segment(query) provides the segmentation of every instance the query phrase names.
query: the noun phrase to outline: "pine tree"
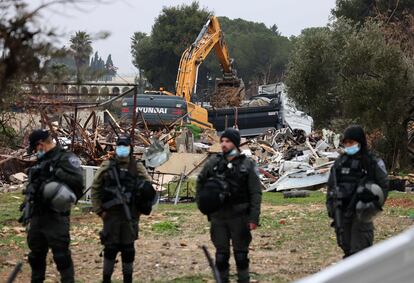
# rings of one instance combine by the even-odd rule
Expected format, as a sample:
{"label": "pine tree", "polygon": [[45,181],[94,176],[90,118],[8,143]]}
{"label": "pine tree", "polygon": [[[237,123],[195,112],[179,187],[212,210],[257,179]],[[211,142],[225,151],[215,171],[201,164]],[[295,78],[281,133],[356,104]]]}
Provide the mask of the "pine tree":
{"label": "pine tree", "polygon": [[116,74],[116,69],[114,65],[113,64],[112,57],[111,59],[111,54],[109,54],[106,61],[105,65],[106,73],[111,80]]}

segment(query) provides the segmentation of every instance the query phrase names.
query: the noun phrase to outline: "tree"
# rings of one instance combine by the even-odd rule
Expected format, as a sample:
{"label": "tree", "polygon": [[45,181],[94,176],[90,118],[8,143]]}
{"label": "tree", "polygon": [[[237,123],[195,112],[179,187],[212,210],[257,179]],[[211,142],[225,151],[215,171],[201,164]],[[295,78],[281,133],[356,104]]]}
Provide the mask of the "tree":
{"label": "tree", "polygon": [[307,112],[313,117],[316,127],[323,127],[328,125],[332,118],[336,116],[336,111],[337,97],[332,97],[332,91],[337,83],[339,63],[334,50],[333,45],[331,45],[332,35],[331,31],[327,28],[311,28],[303,30],[300,36],[296,39],[296,43],[289,61],[287,78],[286,82],[289,88],[289,95]]}
{"label": "tree", "polygon": [[0,81],[1,107],[8,107],[5,103],[7,99],[17,94],[21,81],[26,80],[34,81],[43,74],[42,62],[49,59],[54,50],[52,42],[55,35],[52,30],[48,30],[39,28],[37,21],[39,17],[39,12],[51,3],[45,3],[32,10],[29,9],[27,4],[23,1],[15,0],[6,0],[0,2]]}
{"label": "tree", "polygon": [[97,72],[98,70],[98,66],[97,66],[99,59],[98,51],[95,51],[94,55],[91,60],[90,67],[92,73]]}
{"label": "tree", "polygon": [[117,72],[116,73],[116,68],[113,63],[111,56],[111,54],[109,54],[106,61],[105,66],[106,74],[110,80],[115,76]]}
{"label": "tree", "polygon": [[274,34],[279,36],[281,35],[276,24],[273,25],[269,28]]}
{"label": "tree", "polygon": [[[183,6],[164,8],[162,13],[156,20],[150,35],[138,32],[132,36],[131,50],[134,66],[143,71],[144,75],[155,88],[163,86],[173,91],[179,62],[182,53],[195,39],[208,18],[209,12],[200,8],[196,2],[188,6]],[[230,55],[234,60],[238,75],[244,79],[245,83],[264,83],[273,82],[282,77],[287,64],[290,47],[289,39],[279,35],[276,24],[269,28],[264,24],[238,19],[232,20],[226,17],[219,17],[219,21],[223,31],[229,50]],[[208,82],[207,77],[222,77],[222,71],[213,50],[199,69],[198,89],[207,87]]]}
{"label": "tree", "polygon": [[[376,148],[386,160],[389,165],[394,164],[405,156],[407,140],[406,128],[409,115],[409,110],[408,102],[414,88],[413,66],[407,59],[399,45],[388,42],[379,24],[373,21],[366,21],[362,26],[358,27],[345,20],[340,19],[329,28],[310,29],[303,32],[297,39],[288,69],[287,83],[290,96],[313,115],[317,126],[335,128],[335,120],[350,121],[364,125],[368,131],[380,130],[384,137],[376,144]],[[342,130],[342,128],[336,126],[336,130]]]}
{"label": "tree", "polygon": [[77,81],[80,82],[84,79],[84,76],[89,66],[89,58],[93,51],[92,46],[92,41],[90,35],[83,31],[78,31],[73,35],[71,36],[70,41],[70,48],[74,58],[76,66],[77,74]]}
{"label": "tree", "polygon": [[[218,17],[225,36],[225,39],[228,45],[230,55],[234,60],[238,75],[244,80],[247,85],[264,84],[279,81],[283,75],[286,68],[291,47],[290,41],[285,37],[281,36],[274,32],[277,27],[270,28],[266,27],[263,23],[259,23],[238,19],[233,20],[226,17]],[[205,64],[207,71],[214,77],[221,77],[221,71],[217,63],[217,59],[213,55],[208,58]],[[200,67],[200,74],[205,70]]]}
{"label": "tree", "polygon": [[351,20],[354,23],[363,24],[369,17],[374,17],[378,15],[384,15],[388,18],[387,21],[398,21],[408,15],[414,15],[414,0],[336,0],[336,7],[332,10],[332,14],[337,18],[344,17]]}
{"label": "tree", "polygon": [[133,64],[141,70],[144,70],[144,75],[155,88],[164,87],[170,90],[174,90],[177,71],[182,52],[194,41],[201,28],[205,23],[210,12],[204,9],[200,9],[199,5],[196,1],[191,4],[172,7],[164,7],[161,13],[156,19],[149,36],[139,32],[134,34],[132,39],[131,50],[133,57]]}

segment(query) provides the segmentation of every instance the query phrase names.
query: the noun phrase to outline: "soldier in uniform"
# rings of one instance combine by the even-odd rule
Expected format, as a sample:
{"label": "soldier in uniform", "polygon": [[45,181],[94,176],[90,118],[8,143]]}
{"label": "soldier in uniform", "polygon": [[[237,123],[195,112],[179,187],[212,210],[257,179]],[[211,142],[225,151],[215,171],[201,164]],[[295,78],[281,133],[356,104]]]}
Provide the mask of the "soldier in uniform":
{"label": "soldier in uniform", "polygon": [[215,262],[223,282],[229,282],[230,240],[232,245],[237,270],[238,282],[249,282],[249,260],[248,256],[249,246],[252,239],[251,230],[256,229],[259,223],[261,200],[261,189],[257,166],[254,161],[240,152],[240,135],[237,130],[229,128],[224,131],[220,138],[222,153],[211,158],[204,167],[198,177],[197,184],[197,203],[200,210],[207,215],[211,225],[211,239],[216,249]]}
{"label": "soldier in uniform", "polygon": [[118,138],[116,145],[115,156],[109,160],[102,163],[101,168],[97,171],[92,188],[92,200],[94,211],[103,219],[103,231],[100,233],[101,241],[104,246],[103,283],[110,282],[114,268],[117,253],[121,252],[123,279],[124,282],[132,282],[133,272],[133,263],[135,255],[135,250],[134,243],[138,236],[138,222],[141,213],[148,215],[151,210],[153,200],[155,196],[155,191],[150,182],[150,178],[144,166],[133,158],[130,138],[127,136],[122,136]]}
{"label": "soldier in uniform", "polygon": [[[344,253],[344,258],[356,253],[372,245],[374,237],[374,228],[372,216],[380,211],[387,195],[388,183],[386,167],[382,160],[369,151],[365,134],[361,126],[354,125],[349,127],[345,130],[342,142],[344,146],[344,152],[335,162],[331,170],[328,182],[327,204],[328,215],[335,220],[331,225],[335,227],[338,245],[341,247]],[[371,217],[364,217],[369,214]]]}
{"label": "soldier in uniform", "polygon": [[28,258],[32,271],[31,282],[41,282],[45,281],[46,259],[49,247],[52,251],[54,260],[61,277],[61,282],[69,283],[74,282],[74,268],[69,247],[70,242],[69,227],[70,223],[69,218],[71,205],[76,202],[78,198],[82,196],[83,186],[83,175],[79,158],[71,152],[65,150],[57,145],[47,130],[35,130],[29,135],[29,143],[28,154],[36,153],[38,158],[36,165],[29,169],[29,183],[24,193],[26,196],[25,201],[22,205],[23,215],[20,220],[27,226],[27,240],[30,251]]}

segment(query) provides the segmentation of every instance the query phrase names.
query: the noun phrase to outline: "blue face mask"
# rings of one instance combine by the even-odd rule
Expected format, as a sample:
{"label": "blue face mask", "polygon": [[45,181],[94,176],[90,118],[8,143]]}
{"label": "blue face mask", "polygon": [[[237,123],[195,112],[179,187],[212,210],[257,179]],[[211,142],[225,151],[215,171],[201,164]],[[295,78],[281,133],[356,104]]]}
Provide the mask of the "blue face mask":
{"label": "blue face mask", "polygon": [[130,152],[130,147],[128,146],[117,146],[116,149],[116,155],[119,157],[124,158],[129,156]]}
{"label": "blue face mask", "polygon": [[45,153],[45,151],[41,150],[40,150],[36,152],[37,158],[40,159],[44,157]]}
{"label": "blue face mask", "polygon": [[347,155],[353,155],[360,151],[360,146],[359,144],[355,144],[355,145],[347,147],[346,146],[344,150]]}

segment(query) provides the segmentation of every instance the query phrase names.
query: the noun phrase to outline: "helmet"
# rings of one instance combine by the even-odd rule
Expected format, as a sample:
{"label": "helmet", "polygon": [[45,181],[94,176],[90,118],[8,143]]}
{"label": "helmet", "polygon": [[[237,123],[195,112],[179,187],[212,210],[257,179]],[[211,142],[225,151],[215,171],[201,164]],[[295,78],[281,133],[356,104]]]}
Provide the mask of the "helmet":
{"label": "helmet", "polygon": [[359,200],[356,205],[356,215],[358,219],[362,222],[371,222],[377,214],[381,211],[384,204],[385,198],[384,193],[380,186],[374,183],[367,183],[363,186],[358,187],[357,192],[360,195]]}
{"label": "helmet", "polygon": [[199,189],[197,199],[198,197],[197,204],[199,209],[203,214],[208,215],[217,211],[220,209],[229,196],[228,188],[228,184],[224,181],[217,178],[211,178],[206,181],[203,187]]}
{"label": "helmet", "polygon": [[140,185],[138,193],[138,197],[136,198],[138,210],[145,215],[149,215],[151,213],[152,207],[156,198],[156,192],[151,183],[151,182],[147,181],[143,181]]}
{"label": "helmet", "polygon": [[144,181],[140,187],[140,198],[145,201],[153,202],[156,196],[156,192],[150,181]]}
{"label": "helmet", "polygon": [[119,146],[119,145],[126,146],[130,146],[131,144],[131,138],[127,135],[122,135],[124,136],[120,136],[117,138],[116,145]]}
{"label": "helmet", "polygon": [[57,212],[66,212],[70,210],[72,204],[76,203],[76,197],[72,190],[68,188],[65,184],[52,181],[46,184],[43,189],[43,199],[50,204],[51,209]]}

